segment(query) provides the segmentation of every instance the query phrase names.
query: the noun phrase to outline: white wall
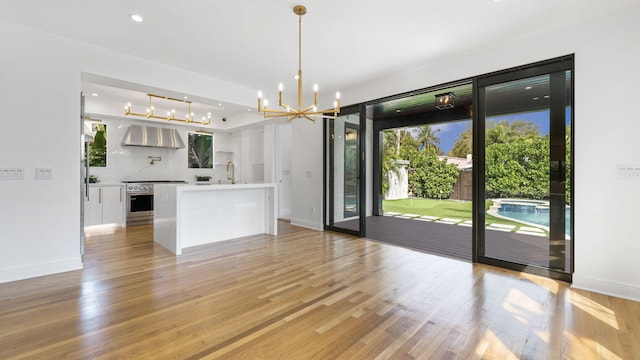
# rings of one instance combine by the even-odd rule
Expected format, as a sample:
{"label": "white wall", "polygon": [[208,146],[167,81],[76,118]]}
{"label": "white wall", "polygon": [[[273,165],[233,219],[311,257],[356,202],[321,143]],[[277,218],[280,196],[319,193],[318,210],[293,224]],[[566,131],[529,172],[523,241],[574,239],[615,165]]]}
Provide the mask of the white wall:
{"label": "white wall", "polygon": [[264,128],[249,128],[240,130],[239,133],[241,147],[239,161],[237,167],[236,182],[241,183],[253,183],[265,181],[265,142],[264,138],[265,132]]}
{"label": "white wall", "polygon": [[[604,14],[588,23],[576,24],[549,32],[542,32],[515,43],[496,42],[496,47],[454,58],[443,59],[439,62],[342,90],[345,105],[374,99],[560,56],[575,53],[575,259],[574,286],[634,299],[640,300],[640,243],[638,239],[637,222],[640,217],[640,182],[616,178],[616,164],[640,164],[640,152],[637,145],[640,126],[633,104],[640,98],[640,88],[636,85],[640,76],[640,47],[638,41],[640,34],[640,22],[636,19],[640,11],[640,6],[637,2],[626,9],[610,14]],[[618,99],[615,104],[608,105],[606,99]]]}
{"label": "white wall", "polygon": [[323,229],[322,215],[323,177],[323,129],[321,122],[313,123],[309,121],[297,119],[292,122],[292,160],[292,210],[291,223],[297,225],[319,230]]}
{"label": "white wall", "polygon": [[275,149],[276,159],[276,175],[275,180],[279,185],[278,193],[279,197],[278,206],[279,204],[279,210],[278,214],[279,218],[290,219],[292,211],[292,125],[288,123],[276,125],[276,129],[275,133],[276,139]]}
{"label": "white wall", "polygon": [[[80,243],[81,164],[80,109],[81,74],[86,73],[124,80],[163,89],[168,89],[247,106],[253,106],[254,90],[154,62],[118,53],[28,28],[0,21],[0,106],[3,110],[3,117],[0,123],[0,167],[25,168],[26,175],[24,180],[1,181],[0,186],[0,256],[0,282],[4,282],[81,268]],[[48,168],[53,170],[53,180],[35,180],[35,168]]]}

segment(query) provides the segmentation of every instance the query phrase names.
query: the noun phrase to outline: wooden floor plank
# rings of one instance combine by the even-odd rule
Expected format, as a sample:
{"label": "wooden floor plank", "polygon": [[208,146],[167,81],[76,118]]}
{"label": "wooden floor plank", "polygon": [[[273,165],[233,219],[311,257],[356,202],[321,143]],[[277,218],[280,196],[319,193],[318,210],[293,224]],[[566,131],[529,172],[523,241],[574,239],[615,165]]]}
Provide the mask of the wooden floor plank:
{"label": "wooden floor plank", "polygon": [[153,227],[145,226],[87,232],[85,270],[8,283],[0,285],[0,359],[341,359],[640,359],[640,303],[570,288],[566,283],[492,267],[437,256],[336,233],[314,231],[279,222],[279,236],[259,235],[190,248],[177,257],[153,243]]}

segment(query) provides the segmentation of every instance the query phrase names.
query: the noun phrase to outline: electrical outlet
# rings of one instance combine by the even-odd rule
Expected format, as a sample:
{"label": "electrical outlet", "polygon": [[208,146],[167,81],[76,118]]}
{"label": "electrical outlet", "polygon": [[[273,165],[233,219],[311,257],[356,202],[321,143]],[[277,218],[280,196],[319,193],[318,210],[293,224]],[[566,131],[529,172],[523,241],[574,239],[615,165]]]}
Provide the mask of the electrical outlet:
{"label": "electrical outlet", "polygon": [[0,171],[0,180],[24,180],[25,176],[25,170],[22,168],[1,168]]}

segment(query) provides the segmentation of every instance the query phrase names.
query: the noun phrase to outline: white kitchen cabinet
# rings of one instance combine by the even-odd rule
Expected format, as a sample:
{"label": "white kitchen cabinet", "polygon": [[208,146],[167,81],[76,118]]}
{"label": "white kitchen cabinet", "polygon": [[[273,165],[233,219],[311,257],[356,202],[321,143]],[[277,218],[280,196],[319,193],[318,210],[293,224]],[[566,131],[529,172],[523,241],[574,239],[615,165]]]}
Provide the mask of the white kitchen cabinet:
{"label": "white kitchen cabinet", "polygon": [[125,198],[124,187],[120,185],[114,186],[109,186],[93,185],[89,187],[89,199],[85,199],[85,203],[84,222],[85,226],[108,224],[116,224],[122,226],[125,224]]}
{"label": "white kitchen cabinet", "polygon": [[89,198],[85,197],[84,210],[84,225],[87,226],[97,225],[102,223],[102,202],[100,199],[102,190],[102,187],[90,186],[89,189]]}

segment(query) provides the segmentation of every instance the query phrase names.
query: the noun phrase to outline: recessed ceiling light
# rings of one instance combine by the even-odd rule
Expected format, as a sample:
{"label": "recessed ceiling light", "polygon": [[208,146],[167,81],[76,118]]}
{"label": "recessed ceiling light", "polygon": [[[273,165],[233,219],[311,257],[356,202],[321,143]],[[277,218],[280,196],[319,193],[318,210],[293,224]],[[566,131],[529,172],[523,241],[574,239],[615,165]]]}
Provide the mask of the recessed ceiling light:
{"label": "recessed ceiling light", "polygon": [[549,95],[545,95],[544,98],[547,99],[550,97]]}
{"label": "recessed ceiling light", "polygon": [[532,89],[532,86],[529,86],[525,87],[525,90],[528,90]]}
{"label": "recessed ceiling light", "polygon": [[91,93],[91,95],[95,97],[100,96],[96,93]]}
{"label": "recessed ceiling light", "polygon": [[533,100],[536,101],[534,100],[539,100],[539,97],[534,97]]}
{"label": "recessed ceiling light", "polygon": [[141,15],[134,13],[129,15],[130,19],[134,21],[139,23],[143,21],[143,17]]}

